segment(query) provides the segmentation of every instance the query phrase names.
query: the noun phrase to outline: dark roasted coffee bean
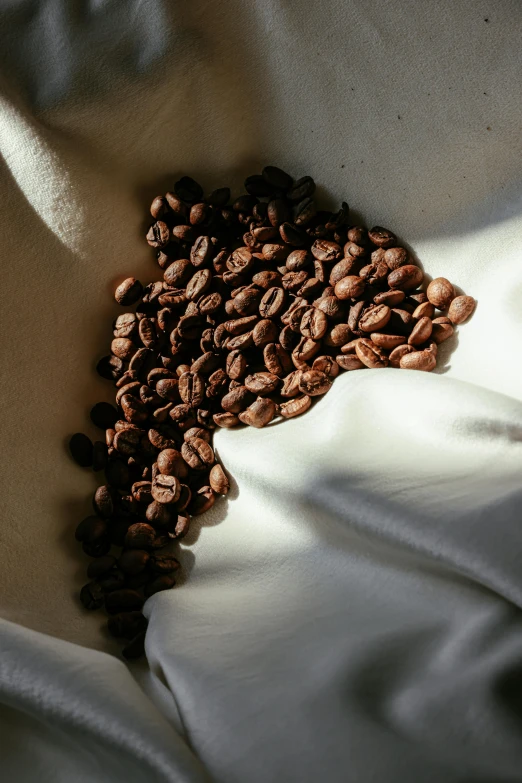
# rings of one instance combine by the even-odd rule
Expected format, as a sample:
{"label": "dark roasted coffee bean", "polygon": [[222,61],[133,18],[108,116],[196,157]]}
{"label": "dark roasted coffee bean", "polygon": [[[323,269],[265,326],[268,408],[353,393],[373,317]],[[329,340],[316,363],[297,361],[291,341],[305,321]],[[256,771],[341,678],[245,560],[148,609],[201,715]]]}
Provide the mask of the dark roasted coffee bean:
{"label": "dark roasted coffee bean", "polygon": [[283,190],[288,190],[292,185],[292,178],[280,168],[273,166],[265,166],[262,172],[263,179],[272,187]]}
{"label": "dark roasted coffee bean", "polygon": [[298,344],[292,353],[293,360],[299,362],[306,362],[314,356],[316,355],[320,347],[321,343],[310,338],[303,337]]}
{"label": "dark roasted coffee bean", "polygon": [[190,365],[190,373],[198,373],[204,376],[213,372],[219,365],[223,361],[220,355],[214,352],[209,351],[201,356]]}
{"label": "dark roasted coffee bean", "polygon": [[118,419],[118,411],[111,403],[101,402],[93,406],[90,412],[90,418],[94,425],[102,429],[112,428]]}
{"label": "dark roasted coffee bean", "polygon": [[117,380],[120,376],[123,370],[123,362],[119,357],[112,355],[104,357],[98,361],[96,368],[97,371],[100,376],[108,380]]}
{"label": "dark roasted coffee bean", "polygon": [[278,272],[271,270],[264,270],[259,272],[253,276],[252,281],[257,287],[267,290],[273,287],[281,286],[281,276]]}
{"label": "dark roasted coffee bean", "polygon": [[141,385],[139,381],[135,380],[137,381],[132,381],[120,387],[116,395],[116,402],[119,406],[122,397],[126,394],[130,394],[138,397]]}
{"label": "dark roasted coffee bean", "polygon": [[93,506],[96,513],[104,519],[108,519],[113,515],[114,507],[113,495],[109,487],[105,485],[98,487],[93,498]]}
{"label": "dark roasted coffee bean", "polygon": [[287,324],[281,331],[279,335],[279,341],[282,347],[287,351],[293,351],[299,340],[298,334]]}
{"label": "dark roasted coffee bean", "polygon": [[153,499],[160,503],[168,504],[175,503],[179,497],[180,491],[180,482],[175,476],[169,475],[165,475],[160,473],[152,480],[152,495]]}
{"label": "dark roasted coffee bean", "polygon": [[107,526],[105,521],[96,516],[90,516],[81,521],[75,530],[75,537],[77,541],[84,543],[93,543],[105,537],[107,529]]}
{"label": "dark roasted coffee bean", "polygon": [[142,295],[143,289],[142,284],[134,278],[128,278],[121,283],[116,289],[115,294],[115,298],[118,304],[126,306],[134,304],[139,300]]}
{"label": "dark roasted coffee bean", "polygon": [[221,403],[222,408],[227,412],[237,414],[246,408],[254,399],[253,394],[244,386],[238,386],[231,391],[222,398]]}
{"label": "dark roasted coffee bean", "polygon": [[330,296],[327,296],[316,302],[317,309],[323,312],[326,316],[332,320],[340,320],[344,317],[346,317],[346,306],[334,295]]}
{"label": "dark roasted coffee bean", "polygon": [[293,365],[289,354],[280,345],[273,342],[265,345],[263,352],[263,358],[268,372],[281,378],[293,370]]}
{"label": "dark roasted coffee bean", "polygon": [[106,538],[101,538],[91,543],[85,541],[82,545],[82,548],[85,554],[90,557],[97,558],[105,556],[109,552],[111,547],[111,543],[109,537],[104,537]]}
{"label": "dark roasted coffee bean", "polygon": [[231,193],[230,188],[226,187],[222,187],[215,190],[206,198],[206,202],[212,206],[217,207],[223,207],[229,202]]}
{"label": "dark roasted coffee bean", "polygon": [[194,470],[203,470],[211,466],[214,462],[214,453],[210,445],[202,439],[195,438],[190,441],[182,444],[181,453],[186,463]]}
{"label": "dark roasted coffee bean", "polygon": [[[200,185],[192,178],[188,176],[184,176],[174,184],[174,189],[175,195],[182,201],[191,204],[201,200],[203,196],[203,191]],[[169,200],[169,194],[167,194],[167,200]]]}
{"label": "dark roasted coffee bean", "polygon": [[369,230],[368,235],[371,242],[381,248],[390,248],[396,246],[397,240],[394,234],[389,230],[379,226],[376,226]]}
{"label": "dark roasted coffee bean", "polygon": [[152,573],[161,575],[165,574],[169,574],[179,569],[180,565],[179,561],[171,555],[153,555],[150,560],[149,567]]}
{"label": "dark roasted coffee bean", "polygon": [[111,343],[111,351],[114,355],[123,360],[128,361],[131,359],[136,351],[136,347],[130,339],[126,338],[115,338]]}
{"label": "dark roasted coffee bean", "polygon": [[207,291],[211,283],[212,276],[209,269],[199,269],[192,277],[188,283],[186,289],[186,296],[188,300],[195,301]]}
{"label": "dark roasted coffee bean", "polygon": [[284,307],[286,298],[284,289],[280,287],[270,287],[263,296],[259,305],[259,312],[263,318],[275,318],[281,313]]}
{"label": "dark roasted coffee bean", "polygon": [[252,336],[254,344],[256,347],[260,348],[267,344],[276,340],[278,336],[278,329],[275,323],[269,319],[263,319],[257,323],[252,332]]}
{"label": "dark roasted coffee bean", "polygon": [[181,404],[173,407],[169,414],[171,419],[177,426],[181,432],[183,432],[196,425],[195,411],[189,405]]}
{"label": "dark roasted coffee bean", "polygon": [[230,378],[237,380],[243,377],[246,371],[247,365],[246,359],[241,351],[236,350],[229,353],[226,360],[226,372]]}
{"label": "dark roasted coffee bean", "polygon": [[125,536],[125,546],[130,549],[150,549],[156,536],[155,530],[151,525],[144,523],[134,523],[129,527]]}
{"label": "dark roasted coffee bean", "polygon": [[122,589],[110,592],[105,597],[105,605],[106,611],[110,614],[116,614],[120,612],[137,610],[141,609],[143,603],[143,599],[137,591],[128,589]]}
{"label": "dark roasted coffee bean", "polygon": [[311,197],[315,191],[315,182],[311,177],[305,176],[295,182],[287,194],[288,198],[293,202],[301,202],[305,199]]}
{"label": "dark roasted coffee bean", "polygon": [[183,402],[190,405],[195,408],[200,406],[205,396],[205,383],[202,375],[201,375],[196,372],[187,372],[182,375],[179,380],[179,394]]}
{"label": "dark roasted coffee bean", "polygon": [[279,232],[282,239],[286,244],[296,247],[301,247],[307,244],[307,235],[302,231],[291,223],[290,222],[286,222],[279,226]]}
{"label": "dark roasted coffee bean", "polygon": [[124,394],[120,401],[122,410],[127,421],[134,424],[138,424],[147,420],[148,414],[146,407],[141,400],[129,394]]}
{"label": "dark roasted coffee bean", "polygon": [[163,475],[174,476],[179,479],[184,479],[187,475],[187,467],[182,457],[181,452],[176,449],[168,448],[160,452],[157,457],[158,472]]}
{"label": "dark roasted coffee bean", "polygon": [[128,639],[134,639],[136,635],[145,631],[147,626],[147,620],[141,611],[129,611],[111,615],[108,619],[107,625],[110,634],[114,637]]}
{"label": "dark roasted coffee bean", "polygon": [[191,262],[187,259],[178,259],[170,264],[164,272],[164,280],[169,286],[178,287],[183,285],[189,280],[193,273]]}
{"label": "dark roasted coffee bean", "polygon": [[88,437],[82,433],[76,433],[70,438],[69,447],[73,459],[82,467],[91,467],[93,463],[93,443]]}
{"label": "dark roasted coffee bean", "polygon": [[91,582],[83,586],[80,592],[80,601],[85,608],[89,610],[95,610],[103,606],[104,600],[104,595],[100,585],[96,582]]}

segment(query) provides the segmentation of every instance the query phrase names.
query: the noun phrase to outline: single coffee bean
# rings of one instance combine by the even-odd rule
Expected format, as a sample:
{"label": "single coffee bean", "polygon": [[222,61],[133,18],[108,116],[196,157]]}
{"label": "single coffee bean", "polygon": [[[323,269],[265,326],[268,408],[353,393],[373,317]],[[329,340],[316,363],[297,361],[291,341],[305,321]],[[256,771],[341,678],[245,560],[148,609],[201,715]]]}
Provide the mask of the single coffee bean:
{"label": "single coffee bean", "polygon": [[130,456],[136,453],[140,447],[142,436],[139,430],[126,429],[116,433],[114,437],[113,444],[114,449],[123,455]]}
{"label": "single coffee bean", "polygon": [[[157,220],[149,229],[146,235],[146,239],[149,245],[154,248],[163,248],[170,242],[170,230],[167,224],[161,220]],[[131,304],[134,302],[127,301],[122,304]]]}
{"label": "single coffee bean", "polygon": [[324,338],[324,344],[328,347],[339,347],[347,343],[352,338],[352,331],[348,325],[340,323],[334,326],[328,330]]}
{"label": "single coffee bean", "polygon": [[453,335],[454,329],[451,323],[447,323],[439,319],[434,319],[432,323],[432,331],[431,338],[434,343],[438,345],[448,339]]}
{"label": "single coffee bean", "polygon": [[368,241],[368,234],[367,230],[363,227],[358,226],[354,226],[348,230],[347,235],[348,241],[353,242],[360,245],[365,245]]}
{"label": "single coffee bean", "polygon": [[409,263],[409,255],[407,249],[400,247],[393,247],[386,250],[383,257],[384,261],[390,270],[394,270]]}
{"label": "single coffee bean", "polygon": [[427,289],[427,296],[429,301],[436,307],[441,310],[445,310],[449,307],[451,302],[455,297],[455,291],[453,286],[445,277],[439,277],[430,282]]}
{"label": "single coffee bean", "polygon": [[373,301],[376,305],[384,304],[391,308],[395,307],[401,304],[404,300],[406,296],[405,292],[400,290],[387,290],[389,291],[380,292],[374,296]]}
{"label": "single coffee bean", "polygon": [[178,560],[171,555],[159,555],[157,554],[152,556],[149,563],[149,567],[152,573],[159,575],[170,574],[180,569],[180,564]]}
{"label": "single coffee bean", "polygon": [[400,362],[403,356],[409,353],[415,352],[415,348],[413,346],[406,344],[402,344],[392,350],[389,356],[389,363],[391,367],[398,368],[400,367]]}
{"label": "single coffee bean", "polygon": [[291,202],[301,202],[305,199],[311,197],[315,191],[315,182],[311,177],[305,176],[295,182],[293,186],[287,191],[287,196]]}
{"label": "single coffee bean", "polygon": [[90,582],[82,587],[80,594],[80,601],[85,608],[89,610],[95,610],[103,606],[104,600],[104,595],[100,586],[95,582]]}
{"label": "single coffee bean", "polygon": [[146,407],[141,400],[129,394],[125,394],[120,400],[120,404],[124,415],[127,421],[134,424],[138,424],[146,421],[148,417],[148,413]]}
{"label": "single coffee bean", "polygon": [[186,442],[193,439],[191,438],[200,438],[210,444],[210,432],[202,427],[190,427],[192,428],[183,434],[183,440]]}
{"label": "single coffee bean", "polygon": [[365,332],[377,332],[386,327],[390,320],[391,316],[391,309],[386,305],[383,304],[379,305],[372,305],[363,311],[358,324],[359,329]]}
{"label": "single coffee bean", "polygon": [[198,516],[206,512],[214,505],[215,499],[215,495],[210,486],[203,486],[195,493],[189,506],[188,511],[191,516]]}
{"label": "single coffee bean", "polygon": [[362,362],[360,360],[357,355],[353,354],[348,354],[346,355],[342,354],[337,356],[336,357],[336,361],[340,367],[344,370],[348,371],[362,369],[367,366]]}
{"label": "single coffee bean", "polygon": [[396,334],[402,334],[409,335],[416,323],[411,314],[403,309],[397,308],[392,308],[390,320],[387,327],[390,332]]}
{"label": "single coffee bean", "polygon": [[143,291],[143,285],[136,279],[131,277],[125,280],[116,288],[115,297],[117,303],[125,306],[134,304],[141,298]]}
{"label": "single coffee bean", "polygon": [[123,371],[123,362],[119,357],[112,355],[106,356],[99,360],[96,366],[96,370],[100,376],[108,380],[117,380]]}
{"label": "single coffee bean", "polygon": [[263,179],[272,187],[283,190],[288,190],[292,185],[292,178],[280,168],[273,166],[265,166],[262,172]]}
{"label": "single coffee bean", "polygon": [[225,495],[227,494],[230,488],[229,480],[220,464],[216,463],[212,468],[209,475],[209,480],[211,488],[216,494]]}
{"label": "single coffee bean", "polygon": [[276,405],[271,399],[263,398],[259,398],[254,402],[243,412],[239,414],[239,418],[242,423],[258,428],[262,428],[272,421],[276,413]]}
{"label": "single coffee bean", "polygon": [[264,347],[263,354],[264,363],[269,373],[281,377],[292,371],[292,362],[288,353],[278,343],[269,343]]}
{"label": "single coffee bean", "polygon": [[414,319],[419,320],[424,317],[433,318],[435,312],[435,308],[433,304],[429,302],[425,302],[418,305],[414,310],[412,314]]}
{"label": "single coffee bean", "polygon": [[367,367],[372,368],[377,368],[386,367],[388,364],[388,359],[381,349],[368,339],[359,339],[356,345],[356,352],[358,359]]}
{"label": "single coffee bean", "polygon": [[88,437],[82,433],[76,433],[69,439],[69,449],[74,460],[82,467],[91,467],[93,463],[93,443]]}
{"label": "single coffee bean", "polygon": [[166,505],[153,500],[147,507],[145,514],[147,520],[153,527],[166,527],[170,524],[172,517],[169,505]]}
{"label": "single coffee bean", "polygon": [[232,428],[238,426],[240,422],[239,418],[234,414],[230,412],[222,412],[213,415],[213,420],[216,426],[227,428]]}
{"label": "single coffee bean", "polygon": [[125,547],[131,549],[147,549],[151,548],[156,537],[156,533],[153,527],[146,523],[135,523],[130,525],[125,536]]}
{"label": "single coffee bean", "polygon": [[140,382],[136,380],[137,381],[132,381],[120,387],[116,395],[116,404],[119,405],[122,397],[126,394],[131,394],[138,397],[141,386]]}
{"label": "single coffee bean", "polygon": [[419,319],[412,331],[408,339],[408,343],[414,346],[418,346],[427,341],[430,337],[432,333],[432,320],[426,316]]}
{"label": "single coffee bean", "polygon": [[268,219],[272,226],[277,227],[291,220],[291,213],[289,205],[284,199],[277,198],[269,202],[267,212]]}
{"label": "single coffee bean", "polygon": [[259,372],[248,376],[245,379],[245,387],[251,392],[259,396],[266,396],[274,392],[281,380],[275,375],[268,372]]}
{"label": "single coffee bean", "polygon": [[408,291],[416,288],[422,281],[424,276],[422,271],[417,266],[411,265],[404,265],[391,272],[388,277],[388,284],[391,289],[400,289],[404,291]]}
{"label": "single coffee bean", "polygon": [[289,222],[283,222],[278,229],[283,242],[294,247],[301,247],[306,244],[308,238],[305,232],[295,225]]}
{"label": "single coffee bean", "polygon": [[90,516],[81,521],[75,530],[75,537],[77,541],[84,543],[93,543],[105,537],[107,530],[106,522],[98,517],[94,516]]}
{"label": "single coffee bean", "polygon": [[306,395],[315,396],[325,394],[331,388],[331,381],[326,374],[320,371],[312,369],[301,373],[299,381],[299,391]]}
{"label": "single coffee bean", "polygon": [[358,276],[350,275],[341,279],[335,286],[335,294],[339,300],[353,299],[357,298],[363,294],[366,285],[364,280]]}
{"label": "single coffee bean", "polygon": [[396,246],[396,242],[397,240],[394,234],[389,230],[379,226],[376,226],[369,230],[368,235],[371,242],[379,247],[388,248]]}
{"label": "single coffee bean", "polygon": [[295,397],[300,393],[299,388],[299,382],[301,374],[301,370],[295,370],[290,373],[284,378],[282,387],[280,393],[282,397]]}
{"label": "single coffee bean", "polygon": [[190,468],[197,471],[204,470],[214,464],[214,453],[210,445],[202,439],[195,438],[188,442],[184,442],[181,448],[181,453],[183,458]]}
{"label": "single coffee bean", "polygon": [[82,545],[82,549],[85,554],[90,557],[96,558],[105,556],[110,551],[111,545],[110,539],[107,536],[106,538],[98,540],[92,543],[84,542]]}
{"label": "single coffee bean", "polygon": [[298,344],[292,353],[292,358],[294,362],[306,362],[314,357],[319,350],[321,343],[310,338],[303,337]]}
{"label": "single coffee bean", "polygon": [[136,351],[136,347],[130,339],[126,338],[115,338],[111,343],[111,352],[117,357],[128,362],[130,360]]}
{"label": "single coffee bean", "polygon": [[384,350],[392,350],[406,342],[406,337],[402,335],[397,335],[378,333],[374,332],[370,334],[370,338],[373,343]]}
{"label": "single coffee bean", "polygon": [[90,417],[93,424],[102,429],[112,428],[118,419],[118,411],[111,403],[101,402],[93,406],[90,412]]}
{"label": "single coffee bean", "polygon": [[104,519],[108,519],[113,516],[114,506],[113,497],[110,488],[105,485],[98,487],[93,498],[93,506],[96,513]]}
{"label": "single coffee bean", "polygon": [[331,380],[338,376],[339,372],[339,365],[331,356],[321,356],[314,359],[312,366],[312,370],[322,372]]}
{"label": "single coffee bean", "polygon": [[262,318],[277,318],[283,310],[286,297],[284,289],[280,287],[270,287],[262,297],[259,306],[259,312]]}
{"label": "single coffee bean", "polygon": [[252,338],[255,346],[259,348],[263,347],[269,343],[275,341],[278,336],[278,329],[275,323],[268,319],[263,319],[257,323],[252,332]]}
{"label": "single coffee bean", "polygon": [[257,312],[263,291],[253,286],[246,288],[234,298],[234,307],[237,313],[241,316],[246,316],[251,315]]}
{"label": "single coffee bean", "polygon": [[357,274],[358,264],[356,259],[350,257],[348,258],[344,258],[337,262],[331,269],[329,277],[329,281],[330,285],[335,287],[336,284],[345,277]]}
{"label": "single coffee bean", "polygon": [[183,402],[190,405],[195,408],[201,405],[205,395],[205,383],[202,376],[196,372],[187,372],[182,375],[179,380],[179,394]]}
{"label": "single coffee bean", "polygon": [[306,412],[310,408],[311,402],[311,397],[307,395],[302,395],[302,396],[291,399],[281,404],[280,409],[281,415],[285,418],[293,418]]}
{"label": "single coffee bean", "polygon": [[451,302],[448,313],[449,318],[453,324],[458,325],[467,320],[474,311],[476,302],[474,298],[470,296],[456,296]]}
{"label": "single coffee bean", "polygon": [[300,271],[304,269],[310,269],[313,264],[313,258],[309,251],[305,250],[293,250],[288,256],[286,260],[286,267],[288,271]]}
{"label": "single coffee bean", "polygon": [[[354,259],[360,261],[366,257],[368,253],[367,248],[356,243],[351,242],[347,242],[344,246],[343,250],[345,257]],[[372,254],[372,262],[376,263],[378,259],[374,259]]]}
{"label": "single coffee bean", "polygon": [[236,350],[229,353],[226,360],[226,372],[231,379],[237,380],[243,377],[246,371],[247,363],[244,355],[240,350]]}
{"label": "single coffee bean", "polygon": [[325,334],[328,328],[328,319],[322,310],[312,307],[304,312],[300,322],[300,333],[305,337],[317,341],[321,339]]}
{"label": "single coffee bean", "polygon": [[151,492],[153,499],[160,503],[169,504],[174,503],[178,500],[180,492],[180,482],[175,476],[162,474],[160,473],[153,479]]}
{"label": "single coffee bean", "polygon": [[352,340],[341,346],[341,351],[343,355],[350,354],[356,355],[356,348],[357,344],[361,338],[357,338]]}
{"label": "single coffee bean", "polygon": [[119,338],[131,338],[135,335],[138,324],[138,321],[134,313],[124,313],[116,318],[114,323],[113,336]]}
{"label": "single coffee bean", "polygon": [[174,476],[180,480],[186,478],[187,474],[187,467],[183,459],[181,452],[175,449],[169,448],[160,452],[157,457],[157,463],[159,474],[170,476]]}
{"label": "single coffee bean", "polygon": [[436,365],[436,358],[433,353],[427,350],[422,351],[416,351],[403,355],[400,360],[400,368],[428,372],[432,371]]}
{"label": "single coffee bean", "polygon": [[323,239],[318,239],[313,243],[311,250],[313,256],[318,260],[325,263],[332,263],[339,260],[342,256],[342,252],[341,248],[337,243]]}

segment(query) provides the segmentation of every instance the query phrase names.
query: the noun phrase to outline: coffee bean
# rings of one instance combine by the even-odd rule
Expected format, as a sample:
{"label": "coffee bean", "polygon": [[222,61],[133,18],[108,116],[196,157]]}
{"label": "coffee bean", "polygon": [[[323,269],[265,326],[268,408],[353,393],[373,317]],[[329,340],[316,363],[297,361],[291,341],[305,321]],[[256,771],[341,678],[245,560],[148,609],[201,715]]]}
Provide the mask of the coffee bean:
{"label": "coffee bean", "polygon": [[161,504],[154,500],[147,507],[145,514],[147,521],[153,526],[166,527],[170,524],[172,517],[169,505]]}
{"label": "coffee bean", "polygon": [[422,351],[416,351],[403,355],[400,360],[400,368],[428,372],[432,371],[436,365],[436,358],[433,353],[427,350]]}
{"label": "coffee bean", "polygon": [[425,302],[418,305],[414,310],[412,314],[414,319],[419,320],[424,317],[433,318],[435,313],[435,309],[434,305],[429,302]]}
{"label": "coffee bean", "polygon": [[325,373],[317,370],[309,370],[301,373],[299,380],[299,389],[304,395],[315,396],[325,394],[331,388],[331,381]]}
{"label": "coffee bean", "polygon": [[373,301],[376,305],[384,304],[391,308],[395,307],[401,304],[404,300],[406,296],[405,292],[400,290],[387,290],[389,291],[380,292],[374,296]]}
{"label": "coffee bean", "polygon": [[150,549],[152,546],[156,537],[156,533],[153,527],[146,523],[135,523],[130,525],[125,536],[125,546],[130,549]]}
{"label": "coffee bean", "polygon": [[96,513],[104,519],[108,519],[113,515],[114,507],[113,496],[109,487],[105,485],[98,487],[93,498],[93,506]]}
{"label": "coffee bean", "polygon": [[409,264],[409,255],[407,249],[400,247],[391,247],[384,252],[383,259],[389,269],[393,271],[401,266]]}
{"label": "coffee bean", "polygon": [[256,347],[261,348],[271,342],[274,342],[278,336],[278,328],[270,319],[263,319],[257,323],[252,332],[252,336],[253,342]]}
{"label": "coffee bean", "polygon": [[93,443],[84,433],[76,433],[69,439],[69,449],[74,460],[82,467],[91,467],[93,463]]}
{"label": "coffee bean", "polygon": [[312,398],[306,395],[302,395],[302,396],[291,399],[281,404],[280,409],[281,415],[285,418],[293,418],[306,412],[310,407]]}
{"label": "coffee bean", "polygon": [[391,316],[391,309],[386,305],[382,304],[380,305],[372,305],[363,311],[358,324],[359,329],[365,332],[369,332],[378,331],[386,327],[390,320]]}
{"label": "coffee bean", "polygon": [[338,376],[339,372],[339,365],[331,356],[321,356],[314,359],[312,367],[312,370],[322,372],[331,380]]}
{"label": "coffee bean", "polygon": [[75,537],[77,541],[84,543],[93,543],[105,537],[107,530],[107,526],[105,521],[96,516],[90,516],[81,521],[75,530]]}
{"label": "coffee bean", "polygon": [[448,315],[453,324],[458,325],[467,320],[473,312],[475,308],[475,300],[470,296],[456,296],[450,303]]}
{"label": "coffee bean", "polygon": [[239,414],[239,418],[242,423],[252,426],[256,428],[261,428],[267,425],[274,417],[276,413],[276,405],[271,399],[263,398],[257,398],[246,410]]}
{"label": "coffee bean", "polygon": [[317,308],[310,308],[305,311],[300,322],[300,333],[305,337],[317,341],[321,339],[326,333],[328,326],[328,321],[324,312]]}
{"label": "coffee bean", "polygon": [[316,240],[312,246],[311,251],[315,259],[325,263],[332,263],[339,260],[342,255],[341,247],[336,243],[328,240],[320,239],[321,240]]}
{"label": "coffee bean", "polygon": [[174,476],[180,480],[186,478],[188,471],[181,452],[175,449],[169,448],[160,452],[157,457],[157,464],[159,473],[168,476]]}
{"label": "coffee bean", "polygon": [[389,363],[391,367],[398,368],[400,367],[400,362],[403,356],[409,353],[415,352],[415,348],[413,346],[406,344],[402,344],[392,350],[389,356]]}
{"label": "coffee bean", "polygon": [[416,288],[423,281],[423,274],[419,267],[412,265],[404,265],[391,272],[388,276],[388,284],[391,289],[400,289],[404,291],[408,291]]}
{"label": "coffee bean", "polygon": [[107,625],[110,634],[115,637],[127,639],[132,639],[138,634],[144,632],[147,626],[147,621],[141,611],[129,611],[111,615],[108,619]]}
{"label": "coffee bean", "polygon": [[315,190],[315,182],[311,177],[305,176],[295,182],[293,186],[288,191],[287,195],[290,201],[295,202],[302,202],[303,200],[312,196]]}
{"label": "coffee bean", "polygon": [[90,417],[93,424],[102,429],[112,428],[118,419],[118,411],[111,403],[101,402],[93,406],[90,412]]}
{"label": "coffee bean", "polygon": [[418,346],[427,341],[430,337],[432,333],[432,320],[426,316],[419,319],[419,320],[413,329],[408,339],[408,343],[414,346]]}
{"label": "coffee bean", "polygon": [[381,248],[390,248],[395,246],[397,241],[395,235],[387,229],[379,226],[376,226],[368,231],[368,235],[371,242]]}
{"label": "coffee bean", "polygon": [[342,354],[337,356],[336,357],[336,361],[340,368],[347,371],[362,369],[367,366],[359,359],[357,355],[353,354],[344,355]]}
{"label": "coffee bean", "polygon": [[104,605],[104,595],[102,590],[98,583],[94,582],[90,582],[82,587],[80,594],[80,601],[85,608],[89,610],[95,610]]}
{"label": "coffee bean", "polygon": [[108,380],[117,380],[120,376],[123,370],[123,362],[119,357],[112,355],[106,356],[99,360],[96,366],[96,370],[100,376]]}
{"label": "coffee bean", "polygon": [[427,289],[427,296],[429,301],[436,307],[441,310],[447,309],[450,305],[451,301],[455,298],[455,290],[451,283],[445,277],[439,277],[430,282]]}
{"label": "coffee bean", "polygon": [[431,338],[437,345],[443,342],[449,338],[453,335],[454,331],[452,324],[447,322],[442,319],[434,319],[432,323],[432,331]]}
{"label": "coffee bean", "polygon": [[123,281],[115,290],[115,299],[118,304],[126,306],[134,304],[141,298],[143,291],[143,285],[136,279],[131,277]]}
{"label": "coffee bean", "polygon": [[126,611],[140,610],[143,604],[143,599],[137,591],[128,589],[123,589],[110,592],[105,597],[105,605],[106,611],[110,614],[115,614]]}
{"label": "coffee bean", "polygon": [[145,422],[148,417],[148,413],[146,407],[141,400],[129,394],[124,394],[120,401],[120,404],[124,415],[127,421],[134,424]]}
{"label": "coffee bean", "polygon": [[372,332],[369,337],[373,343],[384,350],[392,350],[406,342],[406,337],[402,335],[385,334]]}
{"label": "coffee bean", "polygon": [[368,368],[377,368],[386,367],[388,364],[388,359],[381,349],[370,340],[368,339],[361,339],[358,340],[355,348],[358,359]]}
{"label": "coffee bean", "polygon": [[365,287],[365,281],[360,277],[352,275],[348,275],[335,284],[335,294],[339,300],[353,299],[357,298],[363,294]]}
{"label": "coffee bean", "polygon": [[260,372],[247,376],[245,379],[245,387],[254,394],[261,396],[266,396],[274,392],[279,384],[280,380],[277,376],[268,372]]}
{"label": "coffee bean", "polygon": [[152,480],[152,488],[151,490],[153,499],[160,503],[168,504],[175,503],[179,497],[180,491],[180,482],[175,476],[169,475],[165,475],[160,473]]}
{"label": "coffee bean", "polygon": [[210,445],[201,438],[195,438],[190,441],[182,444],[181,451],[182,457],[191,469],[199,471],[204,470],[209,467],[214,463],[214,453]]}

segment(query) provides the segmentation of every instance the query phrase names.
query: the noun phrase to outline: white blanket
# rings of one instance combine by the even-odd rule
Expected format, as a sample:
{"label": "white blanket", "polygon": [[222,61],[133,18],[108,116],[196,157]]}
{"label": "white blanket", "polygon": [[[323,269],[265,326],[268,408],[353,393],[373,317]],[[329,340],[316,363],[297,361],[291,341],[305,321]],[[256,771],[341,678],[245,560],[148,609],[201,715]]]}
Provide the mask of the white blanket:
{"label": "white blanket", "polygon": [[[225,783],[344,781],[520,782],[522,599],[520,512],[522,493],[522,290],[520,6],[517,2],[330,0],[165,4],[157,1],[76,3],[12,1],[0,8],[1,312],[2,422],[0,620],[0,776],[7,781],[219,781]],[[74,526],[88,511],[95,479],[72,464],[64,447],[68,434],[84,429],[91,403],[112,393],[92,368],[109,339],[114,282],[130,274],[148,282],[158,271],[143,238],[147,204],[187,172],[209,189],[228,182],[239,192],[243,177],[269,162],[316,178],[323,201],[334,204],[345,198],[362,221],[390,226],[415,251],[430,276],[444,275],[479,301],[475,315],[442,350],[437,374],[389,370],[348,372],[307,416],[259,431],[219,432],[215,447],[234,480],[231,495],[200,520],[183,549],[186,584],[148,600],[147,666],[128,668],[114,657],[118,648],[102,631],[102,617],[81,611],[76,598],[86,568],[73,537]]]}

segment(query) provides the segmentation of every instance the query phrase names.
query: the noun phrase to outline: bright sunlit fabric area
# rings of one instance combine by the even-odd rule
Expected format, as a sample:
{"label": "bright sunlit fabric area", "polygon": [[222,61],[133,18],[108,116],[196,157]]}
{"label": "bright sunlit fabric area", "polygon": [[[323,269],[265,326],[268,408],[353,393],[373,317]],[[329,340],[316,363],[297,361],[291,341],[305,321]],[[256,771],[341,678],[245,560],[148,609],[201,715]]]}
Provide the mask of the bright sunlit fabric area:
{"label": "bright sunlit fabric area", "polygon": [[[0,7],[0,211],[2,419],[0,627],[0,777],[8,783],[217,782],[221,783],[316,782],[520,783],[522,779],[522,208],[521,6],[516,0],[494,3],[489,0],[326,0],[206,2],[11,0]],[[431,375],[392,369],[349,371],[306,416],[261,430],[219,431],[215,449],[232,478],[232,492],[194,525],[183,547],[184,584],[148,600],[147,660],[129,667],[118,658],[118,647],[102,629],[103,617],[83,611],[76,596],[85,579],[85,560],[74,540],[74,527],[89,511],[96,478],[71,463],[66,438],[79,430],[95,435],[87,414],[94,401],[111,399],[111,387],[94,372],[96,360],[105,353],[117,307],[112,297],[115,282],[132,275],[148,283],[159,269],[144,240],[148,204],[185,173],[197,178],[207,191],[227,183],[239,194],[243,179],[268,163],[318,182],[318,199],[330,208],[348,200],[355,223],[387,225],[415,253],[430,277],[445,276],[477,301],[476,312],[439,351],[439,367]]]}

